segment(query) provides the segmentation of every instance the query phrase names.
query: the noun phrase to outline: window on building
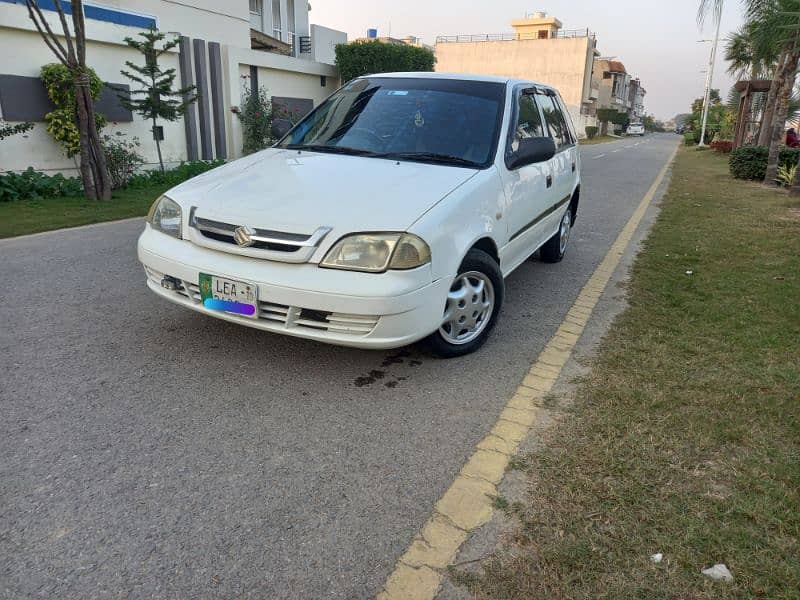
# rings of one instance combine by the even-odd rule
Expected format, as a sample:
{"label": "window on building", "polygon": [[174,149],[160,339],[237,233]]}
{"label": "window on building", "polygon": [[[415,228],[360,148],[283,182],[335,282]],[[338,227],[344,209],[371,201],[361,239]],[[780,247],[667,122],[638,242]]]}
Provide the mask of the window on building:
{"label": "window on building", "polygon": [[557,148],[561,149],[574,143],[562,109],[555,96],[539,96],[545,119],[550,135],[555,141]]}
{"label": "window on building", "polygon": [[519,99],[517,123],[514,132],[514,136],[511,142],[511,148],[512,152],[516,152],[522,139],[545,136],[544,126],[541,119],[541,115],[534,94],[522,94]]}
{"label": "window on building", "polygon": [[249,10],[251,14],[260,15],[262,14],[262,0],[249,0]]}
{"label": "window on building", "polygon": [[280,0],[272,0],[272,8],[273,30],[273,36],[279,39],[283,40],[282,33],[282,25],[280,5]]}
{"label": "window on building", "polygon": [[548,30],[539,30],[538,33],[538,38],[541,39],[548,39]]}

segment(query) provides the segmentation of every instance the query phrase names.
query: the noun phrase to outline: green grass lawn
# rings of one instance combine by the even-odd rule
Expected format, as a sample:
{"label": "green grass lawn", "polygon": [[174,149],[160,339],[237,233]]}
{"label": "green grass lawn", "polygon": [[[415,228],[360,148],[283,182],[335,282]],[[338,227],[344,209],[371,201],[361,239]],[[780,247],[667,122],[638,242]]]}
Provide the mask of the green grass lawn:
{"label": "green grass lawn", "polygon": [[62,228],[146,215],[151,203],[169,187],[157,186],[115,191],[111,200],[106,202],[87,200],[83,197],[67,197],[33,200],[19,200],[7,202],[0,202],[0,238],[10,237]]}
{"label": "green grass lawn", "polygon": [[[660,216],[633,269],[628,306],[602,342],[590,375],[580,382],[574,402],[560,403],[565,413],[544,436],[540,449],[516,462],[528,473],[530,486],[524,501],[510,504],[506,509],[518,518],[519,527],[478,571],[452,571],[452,577],[479,598],[800,598],[800,218],[800,204],[783,193],[730,178],[725,157],[715,153],[681,149]],[[712,581],[699,572],[717,563],[725,563],[735,577],[731,583]],[[648,557],[663,552],[664,560],[656,565]]]}

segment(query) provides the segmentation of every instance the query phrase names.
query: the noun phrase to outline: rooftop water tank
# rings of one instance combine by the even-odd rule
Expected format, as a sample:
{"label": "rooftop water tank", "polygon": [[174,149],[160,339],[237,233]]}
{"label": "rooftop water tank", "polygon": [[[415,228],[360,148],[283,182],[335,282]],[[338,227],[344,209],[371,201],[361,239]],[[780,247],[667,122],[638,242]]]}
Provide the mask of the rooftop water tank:
{"label": "rooftop water tank", "polygon": [[370,39],[377,39],[378,35],[378,31],[377,28],[371,28],[367,29],[367,38]]}

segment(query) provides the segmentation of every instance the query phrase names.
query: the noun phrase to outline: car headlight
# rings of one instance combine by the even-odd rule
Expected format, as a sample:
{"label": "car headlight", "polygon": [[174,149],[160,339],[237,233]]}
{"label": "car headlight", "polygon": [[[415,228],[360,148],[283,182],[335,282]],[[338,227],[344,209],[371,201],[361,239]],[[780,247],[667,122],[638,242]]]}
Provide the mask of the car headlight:
{"label": "car headlight", "polygon": [[182,213],[180,206],[175,202],[166,196],[161,195],[153,204],[148,214],[147,221],[153,228],[166,234],[181,239],[181,234]]}
{"label": "car headlight", "polygon": [[402,270],[415,268],[430,262],[431,258],[429,246],[421,239],[413,234],[401,233],[371,233],[350,235],[339,240],[329,251],[321,263],[320,267],[379,273],[390,269]]}

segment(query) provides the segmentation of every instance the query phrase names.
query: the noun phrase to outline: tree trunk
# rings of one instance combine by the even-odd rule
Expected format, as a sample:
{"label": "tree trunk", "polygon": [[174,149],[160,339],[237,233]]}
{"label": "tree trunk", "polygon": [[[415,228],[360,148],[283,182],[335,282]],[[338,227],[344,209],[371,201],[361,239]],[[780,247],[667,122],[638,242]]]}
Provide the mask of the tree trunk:
{"label": "tree trunk", "polygon": [[85,102],[82,97],[87,88],[76,81],[76,109],[78,120],[78,125],[80,144],[80,172],[86,198],[90,200],[97,200],[99,197],[99,191],[96,186],[96,176],[93,167],[94,162],[91,151],[89,140],[87,121],[88,117]]}
{"label": "tree trunk", "polygon": [[152,131],[153,137],[157,147],[157,153],[161,172],[165,172],[162,155],[160,147],[160,142],[157,133],[157,122],[155,117],[153,117],[152,122],[153,122]]}
{"label": "tree trunk", "polygon": [[768,146],[770,142],[776,97],[779,91],[778,86],[777,79],[783,71],[783,66],[788,58],[788,53],[785,49],[780,55],[775,73],[775,77],[769,90],[761,121],[759,133],[757,141],[757,146]]}
{"label": "tree trunk", "polygon": [[793,46],[788,60],[774,82],[780,86],[776,96],[773,120],[770,134],[768,162],[764,181],[765,185],[777,185],[776,181],[779,164],[780,149],[785,137],[785,125],[788,113],[789,103],[797,72],[799,57]]}

